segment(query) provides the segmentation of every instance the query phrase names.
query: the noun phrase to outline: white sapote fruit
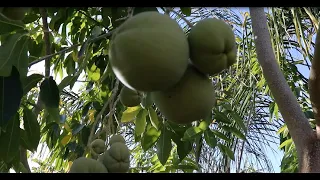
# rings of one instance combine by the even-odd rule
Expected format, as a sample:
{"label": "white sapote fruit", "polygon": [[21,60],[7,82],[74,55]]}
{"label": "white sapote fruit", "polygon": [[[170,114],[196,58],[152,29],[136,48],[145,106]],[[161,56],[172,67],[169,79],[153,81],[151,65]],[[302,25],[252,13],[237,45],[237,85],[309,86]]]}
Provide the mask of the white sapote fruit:
{"label": "white sapote fruit", "polygon": [[211,111],[215,104],[215,94],[213,85],[211,81],[207,75],[200,73],[194,66],[190,65],[181,80],[173,87],[165,91],[153,92],[151,94],[155,104],[159,109],[162,114],[170,121],[174,122],[178,124],[187,124],[200,119],[205,118],[210,115]]}
{"label": "white sapote fruit", "polygon": [[73,161],[73,163],[69,171],[69,173],[108,173],[108,171],[106,167],[100,162],[96,160],[88,158],[82,157],[79,158]]}
{"label": "white sapote fruit", "polygon": [[149,92],[162,90],[166,90],[176,84],[182,77],[187,67],[189,60],[189,48],[187,38],[183,30],[178,23],[167,15],[149,11],[151,12],[142,12],[130,18],[120,25],[113,34],[110,43],[109,57],[112,69],[118,79],[126,86],[131,89],[143,92]]}
{"label": "white sapote fruit", "polygon": [[201,72],[205,74],[212,75],[219,73],[225,69],[229,67],[236,62],[236,55],[237,51],[234,33],[230,25],[219,19],[213,18],[206,18],[208,19],[201,20],[193,27],[192,27],[188,36],[188,40],[190,48],[190,59],[193,65]]}

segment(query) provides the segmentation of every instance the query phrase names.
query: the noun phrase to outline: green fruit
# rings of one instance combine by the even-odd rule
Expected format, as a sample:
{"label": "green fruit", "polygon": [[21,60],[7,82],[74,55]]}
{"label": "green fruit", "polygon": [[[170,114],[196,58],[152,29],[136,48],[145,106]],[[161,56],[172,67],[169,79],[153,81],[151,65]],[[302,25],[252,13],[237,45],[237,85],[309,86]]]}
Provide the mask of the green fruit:
{"label": "green fruit", "polygon": [[8,18],[14,20],[23,20],[25,16],[25,14],[32,8],[22,7],[5,7],[3,8],[1,13],[7,17]]}
{"label": "green fruit", "polygon": [[124,136],[118,135],[113,135],[110,139],[109,144],[111,145],[117,142],[119,142],[125,144],[126,142],[124,138],[122,137]]}
{"label": "green fruit", "polygon": [[138,106],[141,102],[141,98],[137,91],[130,89],[125,86],[124,85],[120,92],[120,101],[124,106],[131,107]]}
{"label": "green fruit", "polygon": [[105,141],[101,139],[95,139],[95,140],[91,142],[91,147],[94,152],[98,154],[99,154],[103,153],[106,147],[105,145]]}
{"label": "green fruit", "polygon": [[181,78],[186,70],[189,59],[189,48],[187,38],[182,29],[177,22],[166,15],[151,11],[137,14],[126,21],[120,26],[112,36],[110,44],[110,52],[109,56],[112,69],[118,79],[126,86],[131,89],[144,92],[148,92],[168,89],[177,83]]}
{"label": "green fruit", "polygon": [[106,167],[100,162],[99,162],[96,160],[88,158],[83,157],[79,157],[81,158],[76,159],[73,163],[70,169],[69,173],[107,173],[108,171]]}
{"label": "green fruit", "polygon": [[130,163],[130,153],[128,147],[124,144],[120,142],[115,142],[117,143],[112,144],[108,150],[104,152],[104,154],[99,157],[98,160],[99,161],[103,163],[108,170],[108,172],[115,173],[122,173],[127,172],[129,171]]}
{"label": "green fruit", "polygon": [[172,88],[166,91],[162,91],[156,92],[151,93],[156,106],[157,106],[162,114],[170,121],[180,124],[187,124],[192,122],[206,117],[210,114],[211,110],[215,104],[215,97],[214,88],[211,81],[208,76],[201,73],[192,66],[190,65],[187,70],[185,74],[178,84]]}
{"label": "green fruit", "polygon": [[205,74],[213,75],[219,73],[230,66],[236,62],[236,45],[234,33],[231,27],[223,21],[218,19],[213,18],[209,18],[200,21],[191,29],[188,36],[188,40],[190,48],[190,58],[193,65],[201,72]]}

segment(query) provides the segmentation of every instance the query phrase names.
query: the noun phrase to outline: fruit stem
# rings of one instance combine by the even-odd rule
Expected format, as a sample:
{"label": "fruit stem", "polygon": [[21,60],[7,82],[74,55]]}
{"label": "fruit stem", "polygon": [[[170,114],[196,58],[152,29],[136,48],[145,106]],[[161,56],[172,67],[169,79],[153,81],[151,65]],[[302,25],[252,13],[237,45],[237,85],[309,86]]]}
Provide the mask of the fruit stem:
{"label": "fruit stem", "polygon": [[181,14],[177,12],[172,9],[169,9],[170,12],[172,12],[178,16],[185,21],[190,28],[194,27],[193,26],[193,24],[189,21]]}

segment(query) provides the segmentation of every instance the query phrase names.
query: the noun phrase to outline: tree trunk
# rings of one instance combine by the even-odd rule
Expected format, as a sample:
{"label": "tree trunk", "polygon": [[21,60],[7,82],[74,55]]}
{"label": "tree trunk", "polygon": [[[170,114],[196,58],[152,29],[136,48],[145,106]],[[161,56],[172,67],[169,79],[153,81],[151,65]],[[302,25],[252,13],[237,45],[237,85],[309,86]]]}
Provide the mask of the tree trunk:
{"label": "tree trunk", "polygon": [[[259,63],[263,70],[263,74],[274,98],[277,104],[290,133],[291,136],[296,147],[299,163],[299,172],[305,173],[310,172],[320,172],[320,140],[318,139],[316,131],[312,130],[308,120],[302,111],[296,99],[283,75],[277,62],[271,45],[271,39],[267,25],[267,19],[263,8],[249,8],[252,21],[252,27],[255,38],[255,44]],[[317,123],[320,125],[320,120],[319,116],[316,116],[319,111],[317,107],[320,107],[320,97],[317,101],[317,90],[320,89],[318,74],[320,74],[320,63],[314,63],[320,61],[320,54],[315,52],[310,78],[310,88],[315,90],[309,94],[314,94],[311,100]],[[320,34],[318,31],[315,51],[319,52],[318,48],[320,48]]]}

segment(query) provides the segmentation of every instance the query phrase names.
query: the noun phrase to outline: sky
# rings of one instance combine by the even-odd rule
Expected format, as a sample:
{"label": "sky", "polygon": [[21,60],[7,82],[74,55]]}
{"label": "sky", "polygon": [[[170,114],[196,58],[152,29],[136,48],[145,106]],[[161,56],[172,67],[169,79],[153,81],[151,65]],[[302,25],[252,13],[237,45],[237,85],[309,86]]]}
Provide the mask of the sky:
{"label": "sky", "polygon": [[[270,148],[268,149],[266,149],[267,155],[270,159],[273,166],[275,172],[278,173],[280,172],[280,163],[283,155],[282,151],[279,150],[279,144],[272,144]],[[41,62],[37,64],[33,66],[32,66],[29,72],[29,75],[35,73],[45,74],[44,73],[44,62]],[[236,13],[241,17],[240,13],[239,11],[243,12],[241,13],[248,12],[249,12],[249,8],[244,7],[241,7],[237,8],[233,8]],[[309,76],[309,70],[306,68],[299,66],[298,67],[298,68],[306,78],[307,77]],[[28,161],[31,169],[33,167],[38,167],[39,165],[31,160],[31,158],[28,159]],[[81,85],[81,83],[76,83],[73,89],[73,91],[77,92]],[[34,157],[39,157],[39,154],[41,147],[39,144],[37,152],[34,155]],[[60,83],[61,79],[58,75],[56,78],[57,83]],[[47,154],[49,152],[48,149],[45,149],[46,152],[43,154]],[[296,55],[299,53],[295,53]]]}

